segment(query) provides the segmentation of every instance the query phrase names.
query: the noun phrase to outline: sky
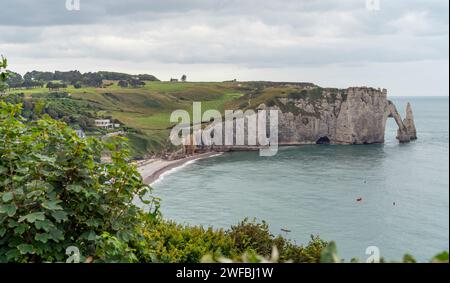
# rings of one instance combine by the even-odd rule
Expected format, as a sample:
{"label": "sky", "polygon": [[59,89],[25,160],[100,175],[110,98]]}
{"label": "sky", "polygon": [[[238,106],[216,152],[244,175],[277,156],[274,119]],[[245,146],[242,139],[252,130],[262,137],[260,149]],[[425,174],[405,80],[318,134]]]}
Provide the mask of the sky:
{"label": "sky", "polygon": [[449,96],[449,1],[444,0],[215,0],[79,0],[79,11],[75,0],[42,0],[38,1],[20,0],[0,0],[0,53],[8,58],[10,69],[23,74],[28,71],[79,70],[83,72],[104,70],[132,73],[150,73],[163,80],[187,75],[189,81],[258,80],[312,82],[324,87],[368,86],[387,88],[390,96]]}

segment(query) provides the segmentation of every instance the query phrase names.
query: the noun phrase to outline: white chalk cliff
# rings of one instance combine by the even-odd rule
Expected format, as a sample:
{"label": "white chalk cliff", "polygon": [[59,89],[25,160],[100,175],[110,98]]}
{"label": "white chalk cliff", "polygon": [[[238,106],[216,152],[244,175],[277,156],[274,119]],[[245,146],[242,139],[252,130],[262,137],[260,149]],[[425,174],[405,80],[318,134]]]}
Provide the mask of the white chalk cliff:
{"label": "white chalk cliff", "polygon": [[[364,144],[383,143],[387,118],[394,118],[399,128],[397,138],[402,143],[417,139],[416,130],[411,106],[408,102],[406,113],[406,117],[403,121],[394,104],[387,99],[387,91],[372,88],[360,87],[347,88],[339,94],[332,91],[325,91],[321,97],[312,99],[308,97],[299,99],[285,98],[278,98],[283,106],[274,106],[269,108],[279,109],[279,144],[299,144],[320,143],[343,144]],[[264,104],[259,108],[267,108]]]}

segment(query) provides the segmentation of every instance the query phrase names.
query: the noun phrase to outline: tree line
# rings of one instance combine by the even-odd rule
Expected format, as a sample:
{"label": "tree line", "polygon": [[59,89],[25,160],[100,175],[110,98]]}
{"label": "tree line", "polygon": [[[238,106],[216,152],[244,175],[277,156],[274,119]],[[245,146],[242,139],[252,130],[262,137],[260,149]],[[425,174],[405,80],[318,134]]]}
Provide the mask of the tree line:
{"label": "tree line", "polygon": [[[7,72],[6,87],[11,89],[30,88],[42,87],[47,84],[48,89],[57,88],[62,88],[66,85],[72,85],[76,88],[81,88],[82,86],[95,87],[101,87],[104,80],[117,80],[126,82],[131,86],[137,87],[143,85],[143,81],[159,81],[155,76],[147,74],[132,75],[130,74],[115,72],[109,72],[103,71],[82,73],[76,70],[64,72],[60,71],[50,72],[35,71],[27,72],[23,77],[21,74],[8,70]],[[53,81],[59,81],[63,83],[56,83]]]}

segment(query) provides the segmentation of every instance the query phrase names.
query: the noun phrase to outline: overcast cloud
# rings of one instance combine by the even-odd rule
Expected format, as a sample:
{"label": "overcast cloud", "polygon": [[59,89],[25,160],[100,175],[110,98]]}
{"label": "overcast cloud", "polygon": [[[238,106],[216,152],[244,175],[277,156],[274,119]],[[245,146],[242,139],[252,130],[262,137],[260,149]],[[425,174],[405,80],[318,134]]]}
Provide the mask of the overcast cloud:
{"label": "overcast cloud", "polygon": [[187,73],[189,80],[204,81],[233,79],[246,80],[309,81],[325,86],[345,87],[355,85],[365,85],[388,88],[391,95],[448,95],[449,29],[448,0],[380,0],[380,11],[366,10],[366,0],[286,0],[282,1],[244,0],[162,0],[158,1],[130,0],[81,0],[81,11],[66,11],[66,0],[16,1],[1,0],[0,30],[0,53],[8,57],[12,69],[22,73],[31,70],[71,70],[90,71],[105,70],[135,73],[151,73],[164,80]]}

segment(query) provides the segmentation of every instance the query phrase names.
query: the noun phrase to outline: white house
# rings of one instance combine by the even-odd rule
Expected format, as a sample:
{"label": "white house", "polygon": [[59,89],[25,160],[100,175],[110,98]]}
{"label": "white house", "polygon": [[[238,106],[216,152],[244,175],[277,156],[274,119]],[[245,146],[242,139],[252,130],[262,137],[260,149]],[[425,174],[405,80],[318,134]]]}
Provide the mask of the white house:
{"label": "white house", "polygon": [[106,129],[110,129],[114,128],[114,126],[109,119],[98,119],[100,120],[95,120],[95,126],[98,127]]}
{"label": "white house", "polygon": [[107,119],[98,119],[100,120],[95,120],[95,126],[98,127],[106,129],[109,129],[120,128],[121,125],[117,123],[112,123],[111,120]]}

